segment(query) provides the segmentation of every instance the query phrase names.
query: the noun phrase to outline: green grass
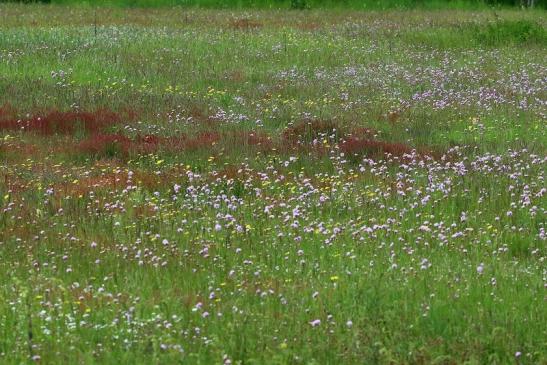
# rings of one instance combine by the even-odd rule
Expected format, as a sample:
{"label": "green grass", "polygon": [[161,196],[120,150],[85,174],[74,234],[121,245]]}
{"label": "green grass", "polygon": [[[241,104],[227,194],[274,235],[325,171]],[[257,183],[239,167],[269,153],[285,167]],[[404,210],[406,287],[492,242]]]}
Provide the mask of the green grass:
{"label": "green grass", "polygon": [[[92,0],[1,0],[0,2],[39,3],[78,6],[101,6],[129,8],[152,8],[173,7],[227,9],[286,9],[299,10],[322,9],[380,10],[393,9],[454,9],[467,10],[511,8],[516,8],[522,5],[518,0]],[[534,8],[545,8],[545,3],[540,1],[534,1]]]}
{"label": "green grass", "polygon": [[[166,7],[177,6],[190,7],[236,9],[246,9],[250,8],[261,9],[292,9],[296,10],[315,9],[344,9],[367,10],[393,9],[397,8],[401,9],[408,8],[444,9],[448,8],[455,9],[484,9],[497,3],[473,0],[386,0],[382,1],[376,0],[362,0],[358,1],[352,0],[98,0],[94,1],[78,0],[53,0],[44,2],[56,4],[90,6],[94,5],[124,7]],[[514,4],[502,4],[505,6]]]}
{"label": "green grass", "polygon": [[546,19],[544,10],[398,10],[365,12],[349,9],[299,11],[255,9],[231,9],[84,7],[2,4],[0,10],[0,364],[39,363],[234,364],[539,364],[547,362],[545,287],[545,99]]}

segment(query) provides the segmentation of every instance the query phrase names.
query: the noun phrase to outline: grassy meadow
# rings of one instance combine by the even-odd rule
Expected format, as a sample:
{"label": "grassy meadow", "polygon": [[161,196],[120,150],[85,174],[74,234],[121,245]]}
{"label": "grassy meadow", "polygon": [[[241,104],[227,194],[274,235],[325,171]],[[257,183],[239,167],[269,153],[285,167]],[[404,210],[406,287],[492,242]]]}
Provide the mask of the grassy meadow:
{"label": "grassy meadow", "polygon": [[[125,8],[129,7],[144,8],[157,8],[174,7],[224,9],[237,9],[241,10],[248,9],[293,9],[297,10],[316,9],[376,10],[397,9],[487,9],[492,7],[503,8],[513,8],[519,5],[519,0],[0,0],[2,2],[44,3],[58,5],[82,6],[86,7],[93,6],[103,6]],[[547,6],[540,1],[534,0],[534,7],[544,8]],[[529,0],[521,0],[523,5]]]}
{"label": "grassy meadow", "polygon": [[544,10],[398,10],[365,12],[341,9],[300,11],[247,9],[119,8],[0,4],[0,364],[547,364],[546,166],[547,74],[547,18]]}

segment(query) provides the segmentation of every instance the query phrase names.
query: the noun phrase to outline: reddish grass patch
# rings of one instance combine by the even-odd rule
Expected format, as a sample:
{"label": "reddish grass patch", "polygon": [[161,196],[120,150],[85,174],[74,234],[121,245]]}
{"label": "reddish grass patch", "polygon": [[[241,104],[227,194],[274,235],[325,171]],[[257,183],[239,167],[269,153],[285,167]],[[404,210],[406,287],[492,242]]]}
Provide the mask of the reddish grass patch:
{"label": "reddish grass patch", "polygon": [[224,76],[225,79],[231,82],[237,83],[241,83],[245,81],[246,79],[245,73],[243,71],[237,70],[232,70],[234,71],[227,72]]}
{"label": "reddish grass patch", "polygon": [[189,107],[188,112],[189,116],[195,121],[203,122],[207,122],[209,121],[209,117],[207,113],[202,106],[195,104],[194,104]]}
{"label": "reddish grass patch", "polygon": [[395,143],[351,137],[340,144],[340,150],[345,153],[349,157],[361,157],[365,156],[370,157],[382,157],[387,154],[398,157],[400,157],[406,154],[410,154],[412,151],[411,147],[401,143]]}
{"label": "reddish grass patch", "polygon": [[184,148],[184,136],[180,137],[164,138],[152,135],[137,136],[134,140],[125,136],[116,134],[95,134],[80,143],[77,147],[79,151],[99,156],[114,157],[127,157],[130,153],[145,154],[154,153],[161,149],[170,150],[180,150]]}
{"label": "reddish grass patch", "polygon": [[151,217],[156,216],[157,212],[152,206],[146,205],[142,205],[134,206],[132,209],[133,216],[138,219],[139,219],[147,217]]}
{"label": "reddish grass patch", "polygon": [[257,147],[261,150],[266,151],[270,151],[273,147],[273,145],[271,137],[265,134],[255,133],[256,132],[251,132],[245,135],[244,134],[245,141],[247,145]]}
{"label": "reddish grass patch", "polygon": [[55,185],[54,190],[58,199],[71,194],[73,196],[85,195],[92,191],[98,192],[103,190],[114,191],[118,191],[126,188],[128,184],[141,186],[149,190],[154,190],[171,185],[173,181],[182,181],[186,177],[178,170],[174,170],[165,172],[160,175],[154,173],[141,170],[136,170],[130,177],[127,171],[119,173],[104,173],[100,175],[84,177],[77,179],[75,183],[69,182],[63,182]]}
{"label": "reddish grass patch", "polygon": [[294,144],[310,144],[319,139],[329,136],[334,136],[336,139],[343,135],[337,125],[331,121],[317,120],[311,120],[302,122],[294,126],[287,128],[283,133],[283,139],[288,142]]}
{"label": "reddish grass patch", "polygon": [[153,135],[148,135],[142,136],[138,135],[135,139],[130,145],[130,149],[134,150],[138,153],[144,153],[144,154],[156,152],[163,144],[166,144],[166,140],[157,136]]}
{"label": "reddish grass patch", "polygon": [[[37,132],[45,135],[60,134],[71,134],[80,129],[88,133],[93,134],[99,133],[105,128],[121,122],[123,118],[118,114],[108,110],[102,109],[93,112],[73,111],[63,112],[55,110],[49,112],[43,115],[37,115],[27,119],[4,118],[0,118],[0,130],[9,130],[16,131],[20,130],[32,132]],[[3,111],[2,116],[7,112]]]}
{"label": "reddish grass patch", "polygon": [[0,107],[0,121],[2,121],[14,118],[16,113],[14,108],[9,104],[5,104],[1,106]]}
{"label": "reddish grass patch", "polygon": [[378,131],[374,129],[366,127],[359,127],[361,128],[356,128],[351,131],[348,135],[347,137],[370,139],[374,138],[378,135]]}
{"label": "reddish grass patch", "polygon": [[68,195],[76,196],[85,195],[91,191],[95,191],[103,189],[114,190],[119,190],[126,186],[127,175],[109,173],[98,176],[87,177],[78,179],[76,184],[64,182],[54,186],[54,190],[58,199]]}
{"label": "reddish grass patch", "polygon": [[315,22],[299,22],[294,26],[298,29],[306,31],[313,31],[317,30],[322,27],[317,23]]}
{"label": "reddish grass patch", "polygon": [[253,131],[247,132],[237,132],[232,134],[230,143],[236,146],[247,146],[252,147],[262,152],[267,152],[273,150],[273,142],[271,137],[265,133],[261,133]]}
{"label": "reddish grass patch", "polygon": [[221,135],[218,132],[206,131],[199,133],[196,137],[186,140],[184,143],[184,148],[188,150],[197,150],[205,148],[209,148],[213,146],[221,139]]}
{"label": "reddish grass patch", "polygon": [[3,177],[3,186],[8,189],[6,190],[13,194],[19,193],[26,190],[30,185],[30,182],[13,176],[5,175]]}
{"label": "reddish grass patch", "polygon": [[218,171],[213,171],[207,177],[207,181],[212,182],[224,182],[228,184],[233,190],[232,191],[235,195],[240,196],[246,191],[245,184],[252,181],[259,181],[260,179],[256,172],[248,169],[244,166],[240,165],[236,165],[230,164],[231,165],[226,165]]}
{"label": "reddish grass patch", "polygon": [[231,165],[225,167],[221,170],[217,172],[210,175],[210,181],[214,181],[218,178],[222,178],[224,180],[243,180],[247,177],[246,173],[244,169],[238,166]]}
{"label": "reddish grass patch", "polygon": [[186,150],[193,151],[210,148],[220,141],[223,136],[216,132],[201,132],[191,139],[183,135],[172,137],[162,137],[151,135],[138,136],[132,139],[122,135],[114,134],[95,134],[84,140],[77,145],[77,150],[98,156],[127,158],[131,153],[140,154],[154,153],[160,150],[173,152]]}
{"label": "reddish grass patch", "polygon": [[39,150],[37,146],[33,144],[20,141],[10,141],[6,142],[0,142],[0,152],[8,154],[12,157],[16,159],[24,159],[37,154]]}
{"label": "reddish grass patch", "polygon": [[230,25],[233,29],[242,30],[252,30],[261,28],[263,25],[262,23],[249,19],[239,19],[232,21]]}
{"label": "reddish grass patch", "polygon": [[78,144],[78,149],[83,152],[96,155],[111,157],[125,157],[128,155],[132,142],[128,137],[122,135],[112,134],[108,135],[100,134],[96,134]]}
{"label": "reddish grass patch", "polygon": [[387,119],[390,123],[394,123],[398,121],[399,120],[401,116],[401,112],[399,111],[392,111],[388,113],[387,113],[386,117]]}

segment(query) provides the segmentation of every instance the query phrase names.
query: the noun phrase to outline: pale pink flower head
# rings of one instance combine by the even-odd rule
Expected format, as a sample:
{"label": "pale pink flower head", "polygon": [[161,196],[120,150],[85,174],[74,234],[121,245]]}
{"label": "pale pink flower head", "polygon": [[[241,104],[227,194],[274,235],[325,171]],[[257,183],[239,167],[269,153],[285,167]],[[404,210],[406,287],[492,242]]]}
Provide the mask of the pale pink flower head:
{"label": "pale pink flower head", "polygon": [[320,319],[316,319],[314,320],[313,320],[309,322],[312,327],[316,327],[320,325],[321,324],[321,320]]}

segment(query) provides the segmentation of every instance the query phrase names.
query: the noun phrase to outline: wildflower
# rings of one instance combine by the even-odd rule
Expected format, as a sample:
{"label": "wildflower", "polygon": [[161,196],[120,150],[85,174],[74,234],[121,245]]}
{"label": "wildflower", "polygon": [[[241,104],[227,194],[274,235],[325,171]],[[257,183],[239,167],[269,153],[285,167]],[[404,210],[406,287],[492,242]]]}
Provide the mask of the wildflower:
{"label": "wildflower", "polygon": [[431,230],[428,226],[424,225],[421,225],[419,228],[420,231],[425,232],[431,232]]}
{"label": "wildflower", "polygon": [[309,322],[309,323],[312,327],[316,327],[320,325],[321,324],[321,320],[320,319],[316,319]]}

